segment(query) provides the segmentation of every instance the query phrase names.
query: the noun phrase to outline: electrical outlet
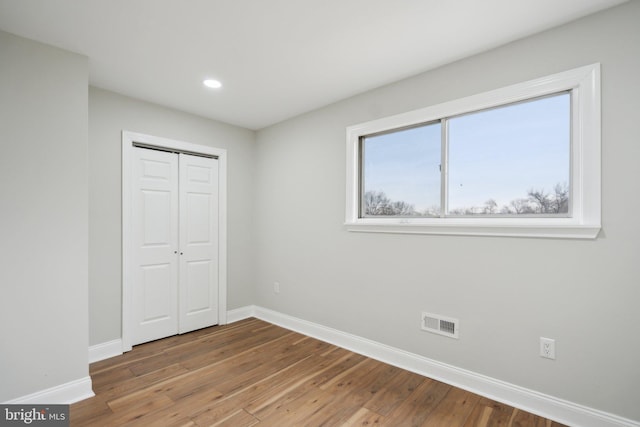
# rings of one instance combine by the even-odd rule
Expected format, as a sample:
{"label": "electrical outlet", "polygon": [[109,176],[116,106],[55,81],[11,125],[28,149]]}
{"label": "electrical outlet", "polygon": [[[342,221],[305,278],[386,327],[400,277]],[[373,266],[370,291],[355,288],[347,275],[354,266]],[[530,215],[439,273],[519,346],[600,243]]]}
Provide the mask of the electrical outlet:
{"label": "electrical outlet", "polygon": [[556,360],[555,344],[555,340],[547,338],[540,337],[540,357]]}
{"label": "electrical outlet", "polygon": [[274,281],[273,286],[274,293],[279,294],[280,292],[280,284],[279,282],[275,282]]}

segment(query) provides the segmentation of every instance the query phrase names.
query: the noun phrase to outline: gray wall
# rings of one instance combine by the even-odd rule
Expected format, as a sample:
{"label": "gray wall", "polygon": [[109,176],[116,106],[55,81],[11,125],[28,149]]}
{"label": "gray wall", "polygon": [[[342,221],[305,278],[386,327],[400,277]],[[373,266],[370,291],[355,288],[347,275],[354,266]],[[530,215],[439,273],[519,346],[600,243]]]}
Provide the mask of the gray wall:
{"label": "gray wall", "polygon": [[253,157],[255,149],[255,132],[140,101],[100,89],[91,87],[89,93],[89,286],[90,344],[94,345],[121,338],[121,290],[122,286],[121,239],[121,131],[125,130],[174,139],[228,150],[228,309],[233,309],[253,303],[253,251],[251,247],[253,198]]}
{"label": "gray wall", "polygon": [[[638,124],[640,109],[640,1],[631,3],[320,109],[258,132],[255,215],[257,275],[256,304],[354,334],[514,384],[639,421],[638,388],[640,381],[640,309],[640,223],[637,219],[640,203],[635,193],[640,182]],[[345,127],[597,62],[602,62],[602,141],[603,229],[598,239],[590,241],[547,239],[438,236],[353,233],[344,230],[345,166]],[[422,309],[461,319],[459,341],[419,331]],[[537,355],[540,335],[556,339],[557,361],[544,360]],[[280,282],[281,294],[273,293],[273,281]]]}
{"label": "gray wall", "polygon": [[88,376],[87,267],[88,227],[87,104],[88,71],[86,58],[8,34],[0,32],[0,210],[0,281],[2,292],[0,302],[0,401],[10,400]]}

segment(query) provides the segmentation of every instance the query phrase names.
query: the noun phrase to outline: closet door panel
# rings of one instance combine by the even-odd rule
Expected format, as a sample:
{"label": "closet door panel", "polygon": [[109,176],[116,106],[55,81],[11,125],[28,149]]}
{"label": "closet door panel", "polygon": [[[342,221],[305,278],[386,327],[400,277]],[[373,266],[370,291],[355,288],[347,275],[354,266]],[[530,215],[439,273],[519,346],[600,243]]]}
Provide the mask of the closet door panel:
{"label": "closet door panel", "polygon": [[181,154],[179,166],[180,174],[180,247],[182,253],[180,257],[180,299],[180,316],[179,331],[182,333],[210,326],[218,323],[218,179],[218,163],[217,159]]}
{"label": "closet door panel", "polygon": [[177,302],[178,266],[177,254],[178,242],[178,154],[140,148],[135,148],[133,166],[133,217],[134,225],[133,242],[134,274],[132,298],[133,314],[132,345],[176,334],[178,318]]}

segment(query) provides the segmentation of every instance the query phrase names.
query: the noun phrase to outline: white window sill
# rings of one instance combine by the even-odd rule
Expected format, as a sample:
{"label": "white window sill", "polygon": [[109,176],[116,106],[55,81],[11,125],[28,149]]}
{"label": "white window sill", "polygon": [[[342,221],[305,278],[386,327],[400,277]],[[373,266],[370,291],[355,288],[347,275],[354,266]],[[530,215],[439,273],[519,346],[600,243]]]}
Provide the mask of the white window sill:
{"label": "white window sill", "polygon": [[521,221],[511,219],[507,222],[499,219],[485,219],[467,218],[451,219],[446,219],[361,219],[345,224],[347,230],[353,232],[408,234],[454,235],[473,236],[527,237],[534,238],[583,239],[595,239],[601,228],[599,224],[588,225],[554,219],[525,220]]}

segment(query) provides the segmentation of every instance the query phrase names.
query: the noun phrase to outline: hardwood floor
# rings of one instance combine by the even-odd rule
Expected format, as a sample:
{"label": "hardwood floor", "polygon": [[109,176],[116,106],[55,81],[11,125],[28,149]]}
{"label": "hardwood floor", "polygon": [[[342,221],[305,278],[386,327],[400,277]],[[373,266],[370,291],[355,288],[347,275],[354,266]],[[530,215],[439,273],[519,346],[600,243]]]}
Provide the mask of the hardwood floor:
{"label": "hardwood floor", "polygon": [[249,319],[229,325],[214,327],[137,346],[132,351],[120,356],[92,364],[90,370],[96,396],[70,406],[71,426],[118,426],[131,425],[168,427],[173,426],[353,426],[364,425],[455,427],[562,427],[560,424],[487,399],[474,394],[377,361],[335,346],[279,327],[257,319]]}

